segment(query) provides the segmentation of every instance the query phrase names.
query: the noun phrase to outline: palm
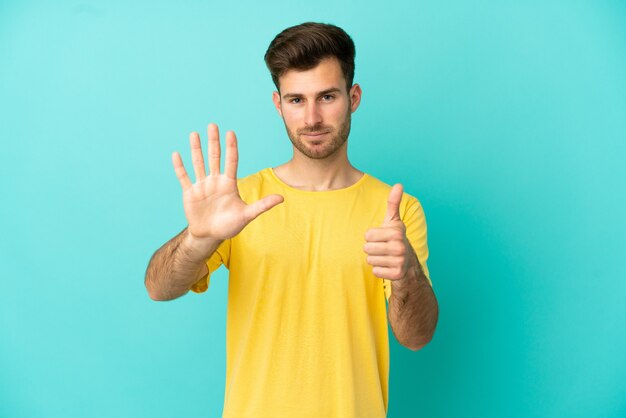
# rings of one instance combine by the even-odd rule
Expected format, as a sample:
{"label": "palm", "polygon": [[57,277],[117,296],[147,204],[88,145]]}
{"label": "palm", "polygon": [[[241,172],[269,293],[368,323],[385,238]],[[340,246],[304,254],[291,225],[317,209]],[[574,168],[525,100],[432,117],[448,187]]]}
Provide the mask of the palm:
{"label": "palm", "polygon": [[238,152],[235,134],[228,131],[226,141],[227,145],[225,169],[223,174],[220,174],[220,155],[219,134],[216,126],[212,124],[208,127],[209,141],[209,162],[210,174],[206,175],[203,157],[198,133],[192,133],[190,139],[193,164],[196,177],[196,183],[192,184],[186,172],[179,154],[174,152],[173,162],[176,173],[183,189],[183,199],[185,214],[189,224],[189,232],[196,237],[224,240],[237,235],[246,225],[260,214],[279,204],[284,199],[280,195],[271,195],[249,205],[241,199],[237,186],[236,174],[238,159]]}

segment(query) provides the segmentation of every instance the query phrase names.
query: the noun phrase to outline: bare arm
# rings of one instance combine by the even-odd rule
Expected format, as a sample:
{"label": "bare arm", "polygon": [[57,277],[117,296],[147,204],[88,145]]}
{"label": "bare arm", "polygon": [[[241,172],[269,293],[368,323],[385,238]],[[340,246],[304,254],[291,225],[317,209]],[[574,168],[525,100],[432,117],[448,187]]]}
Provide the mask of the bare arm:
{"label": "bare arm", "polygon": [[408,270],[403,278],[391,282],[392,290],[389,302],[388,316],[395,338],[403,345],[412,350],[419,350],[432,340],[438,320],[438,304],[432,288],[419,265],[417,258],[413,253],[412,265]]}
{"label": "bare arm", "polygon": [[205,262],[219,246],[221,241],[212,240],[200,241],[190,235],[186,227],[184,230],[166,243],[153,254],[147,269],[145,279],[145,285],[149,295],[153,300],[162,301],[175,299],[187,293],[193,284],[209,272]]}
{"label": "bare arm", "polygon": [[171,156],[175,171],[183,190],[183,201],[188,227],[157,250],[150,261],[146,272],[145,283],[149,296],[155,300],[170,300],[184,295],[196,281],[208,273],[205,262],[223,241],[237,235],[244,227],[258,216],[285,200],[279,195],[269,195],[251,204],[244,203],[239,194],[236,175],[238,162],[237,140],[233,131],[226,133],[226,159],[224,173],[220,173],[220,153],[219,132],[216,125],[208,125],[209,150],[208,154],[209,172],[207,176],[198,133],[194,132],[190,135],[190,145],[196,182],[192,183],[177,152]]}
{"label": "bare arm", "polygon": [[403,192],[401,185],[397,185],[392,188],[389,197],[387,213],[382,227],[369,229],[365,236],[366,242],[364,249],[367,254],[367,262],[373,266],[373,272],[375,276],[391,281],[392,290],[389,302],[388,317],[395,337],[402,345],[412,350],[417,350],[423,347],[432,339],[438,319],[438,303],[428,280],[422,270],[418,259],[406,236],[406,228],[400,217],[399,207]]}

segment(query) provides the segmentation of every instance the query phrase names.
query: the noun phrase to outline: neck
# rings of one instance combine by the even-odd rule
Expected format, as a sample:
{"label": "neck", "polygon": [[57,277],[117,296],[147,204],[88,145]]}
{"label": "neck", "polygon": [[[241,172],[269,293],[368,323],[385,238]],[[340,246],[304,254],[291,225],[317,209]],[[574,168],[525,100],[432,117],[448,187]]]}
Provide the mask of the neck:
{"label": "neck", "polygon": [[312,159],[302,154],[294,148],[294,154],[291,160],[275,168],[274,172],[282,181],[290,186],[301,190],[310,191],[324,191],[340,189],[348,187],[355,183],[362,177],[363,173],[358,170],[351,165],[347,157],[346,147],[347,142],[332,155],[323,159]]}

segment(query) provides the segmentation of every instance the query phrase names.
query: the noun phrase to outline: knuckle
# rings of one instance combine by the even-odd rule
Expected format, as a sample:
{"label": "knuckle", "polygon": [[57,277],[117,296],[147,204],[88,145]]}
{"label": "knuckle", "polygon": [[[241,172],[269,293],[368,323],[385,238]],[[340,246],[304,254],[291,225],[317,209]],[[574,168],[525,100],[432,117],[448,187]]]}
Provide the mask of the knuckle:
{"label": "knuckle", "polygon": [[405,250],[404,245],[403,243],[398,243],[400,242],[396,243],[395,244],[392,249],[394,255],[399,256],[403,254]]}

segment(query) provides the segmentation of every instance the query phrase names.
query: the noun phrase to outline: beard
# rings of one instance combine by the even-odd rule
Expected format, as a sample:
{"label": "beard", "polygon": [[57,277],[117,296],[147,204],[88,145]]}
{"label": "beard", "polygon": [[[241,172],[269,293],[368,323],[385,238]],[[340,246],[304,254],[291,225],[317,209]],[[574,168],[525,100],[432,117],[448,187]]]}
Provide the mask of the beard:
{"label": "beard", "polygon": [[[307,157],[313,159],[324,159],[332,155],[345,144],[349,135],[351,126],[351,112],[348,110],[347,116],[336,131],[333,127],[320,124],[292,131],[285,122],[285,125],[288,135],[294,147]],[[306,143],[301,137],[301,135],[308,134],[316,134],[318,133],[326,133],[331,136],[330,140],[322,147],[317,147],[313,148]],[[323,142],[321,140],[310,142]]]}

